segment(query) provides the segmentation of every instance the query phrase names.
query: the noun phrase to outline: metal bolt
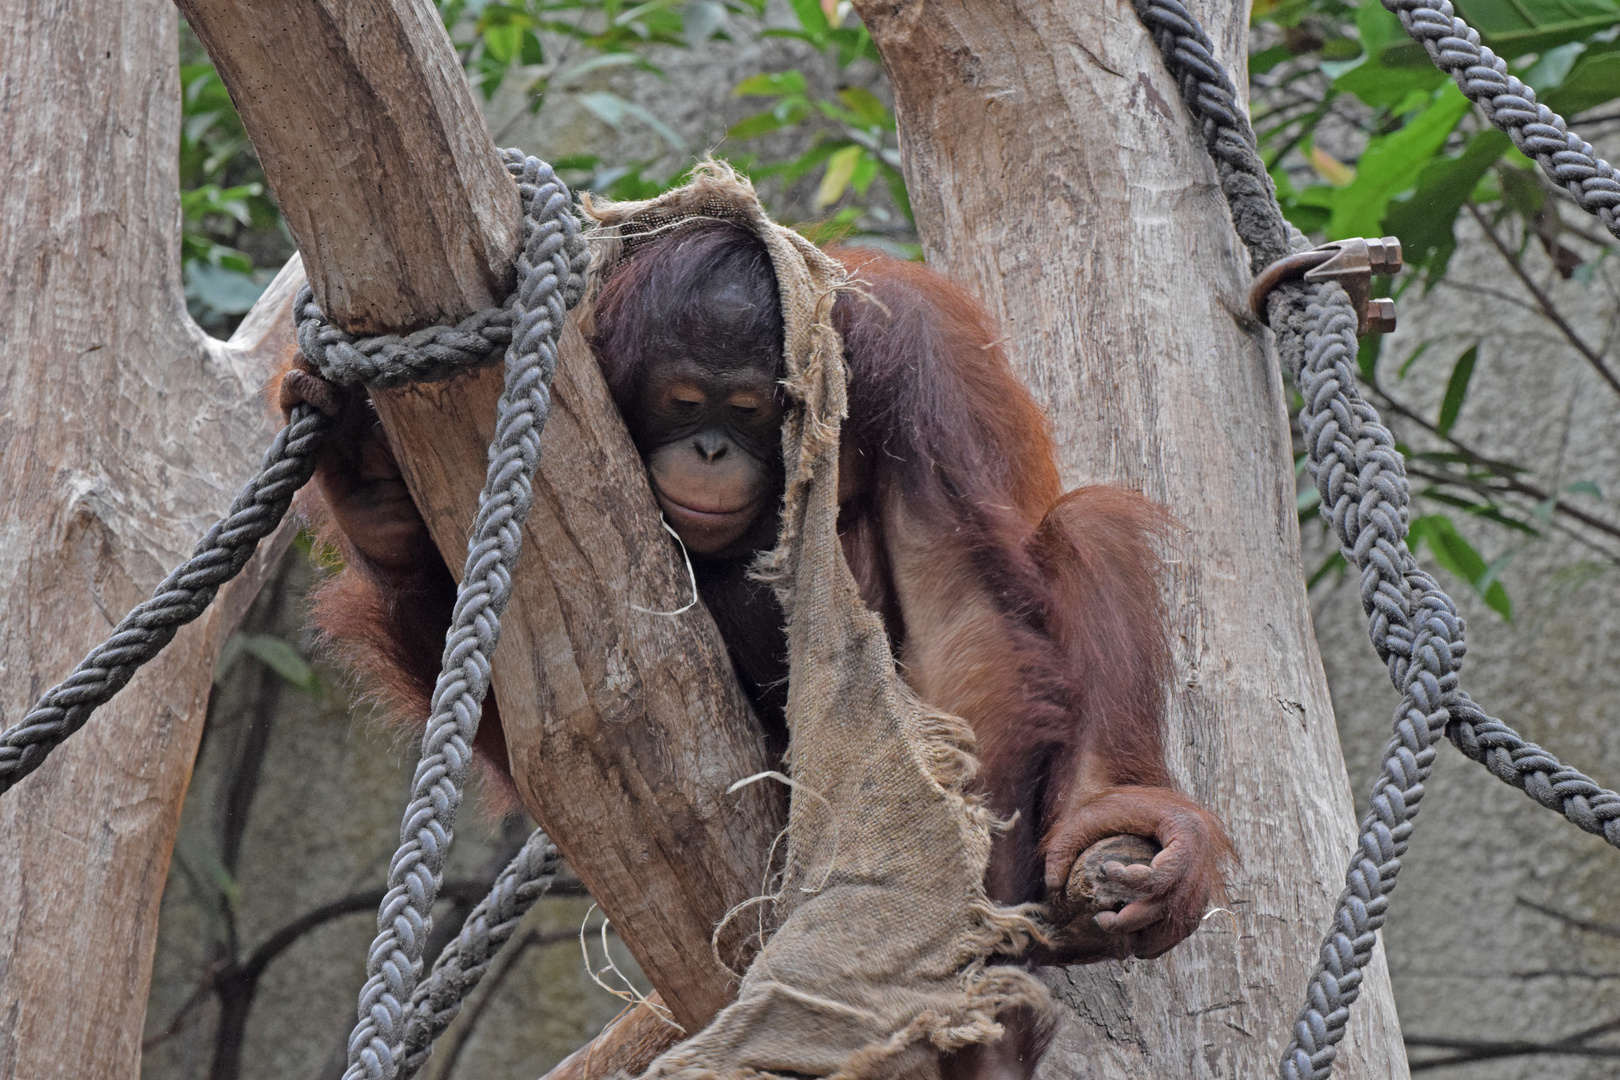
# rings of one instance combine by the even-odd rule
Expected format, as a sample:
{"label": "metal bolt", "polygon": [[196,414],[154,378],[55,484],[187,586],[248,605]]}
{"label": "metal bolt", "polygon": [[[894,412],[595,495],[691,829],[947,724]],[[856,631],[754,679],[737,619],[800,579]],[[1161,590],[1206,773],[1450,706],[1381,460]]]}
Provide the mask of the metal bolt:
{"label": "metal bolt", "polygon": [[1383,275],[1393,275],[1402,269],[1402,251],[1399,239],[1391,236],[1375,240],[1369,239],[1366,243],[1371,273]]}
{"label": "metal bolt", "polygon": [[1366,312],[1366,333],[1388,334],[1395,331],[1397,323],[1395,304],[1392,298],[1379,298],[1368,301]]}

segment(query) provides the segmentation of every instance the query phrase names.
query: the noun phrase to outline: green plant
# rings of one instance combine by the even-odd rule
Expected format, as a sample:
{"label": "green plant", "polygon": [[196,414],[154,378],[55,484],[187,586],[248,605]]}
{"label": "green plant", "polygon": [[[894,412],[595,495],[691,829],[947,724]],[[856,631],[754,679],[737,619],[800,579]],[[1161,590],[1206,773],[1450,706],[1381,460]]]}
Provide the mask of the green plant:
{"label": "green plant", "polygon": [[179,160],[181,189],[183,270],[188,304],[195,319],[213,333],[227,333],[256,300],[275,271],[294,249],[274,202],[267,196],[262,170],[225,87],[194,35],[184,30],[181,49],[182,127]]}
{"label": "green plant", "polygon": [[[1620,381],[1601,350],[1581,339],[1524,267],[1526,248],[1536,243],[1564,277],[1588,282],[1615,245],[1565,203],[1536,168],[1478,114],[1378,0],[1259,0],[1253,10],[1259,48],[1249,56],[1256,130],[1286,215],[1298,227],[1323,239],[1394,234],[1401,240],[1408,269],[1399,289],[1448,283],[1459,221],[1470,220],[1496,248],[1536,311],[1555,326],[1578,354],[1620,394]],[[1403,446],[1426,513],[1414,512],[1410,542],[1426,547],[1442,570],[1466,582],[1505,619],[1513,609],[1499,573],[1521,550],[1553,528],[1571,533],[1615,564],[1620,528],[1591,511],[1602,493],[1587,480],[1547,491],[1523,468],[1459,440],[1455,433],[1482,350],[1478,342],[1453,358],[1442,401],[1432,417],[1406,405],[1396,387],[1419,364],[1437,360],[1425,341],[1391,365],[1379,337],[1368,337],[1360,349],[1359,372],[1375,402],[1424,437],[1424,446]],[[1454,0],[1456,9],[1547,105],[1580,123],[1620,92],[1620,0]],[[1482,521],[1500,530],[1490,536],[1494,560],[1479,554]],[[1301,518],[1315,517],[1314,491],[1301,494]],[[1344,565],[1329,559],[1312,581]]]}
{"label": "green plant", "polygon": [[[562,95],[571,99],[614,130],[646,129],[670,150],[685,154],[688,149],[680,135],[641,102],[630,100],[586,77],[608,70],[629,69],[664,74],[653,58],[657,47],[692,48],[711,40],[730,38],[732,20],[758,18],[765,0],[656,0],[628,5],[616,0],[516,0],[510,3],[490,3],[477,0],[439,0],[439,8],[470,81],[487,101],[504,87],[513,86],[534,115]],[[644,198],[673,186],[684,169],[657,179],[647,174],[655,159],[611,163],[595,155],[576,155],[553,162],[572,185],[615,198]]]}
{"label": "green plant", "polygon": [[[813,205],[817,211],[834,210],[831,217],[807,231],[819,241],[854,232],[889,242],[907,257],[920,257],[920,248],[904,241],[914,230],[910,201],[901,172],[894,113],[874,91],[860,86],[841,86],[831,98],[812,93],[803,69],[759,73],[740,82],[733,91],[736,96],[767,99],[770,105],[731,126],[727,138],[744,144],[787,129],[807,132],[807,149],[787,160],[771,161],[747,154],[740,161],[756,178],[775,177],[788,186],[814,174],[818,179]],[[852,15],[848,0],[825,6],[817,0],[791,0],[798,27],[767,30],[765,35],[797,39],[815,47],[826,65],[839,74],[859,60],[881,62],[868,32]],[[882,179],[888,202],[867,197],[877,179]]]}

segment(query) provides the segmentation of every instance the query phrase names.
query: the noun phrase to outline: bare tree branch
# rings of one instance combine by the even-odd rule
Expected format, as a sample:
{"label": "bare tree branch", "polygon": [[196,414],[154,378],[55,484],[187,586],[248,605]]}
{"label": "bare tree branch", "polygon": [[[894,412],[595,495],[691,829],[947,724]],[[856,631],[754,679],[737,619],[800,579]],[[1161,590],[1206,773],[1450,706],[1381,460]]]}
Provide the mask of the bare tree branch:
{"label": "bare tree branch", "polygon": [[1515,902],[1520,905],[1549,916],[1569,925],[1606,936],[1620,938],[1620,923],[1603,922],[1570,913],[1520,896]]}
{"label": "bare tree branch", "polygon": [[1603,1022],[1556,1040],[1540,1042],[1525,1040],[1481,1040],[1445,1037],[1406,1036],[1404,1040],[1408,1049],[1421,1048],[1446,1049],[1459,1051],[1448,1057],[1409,1063],[1409,1069],[1414,1073],[1457,1064],[1524,1056],[1579,1056],[1607,1059],[1620,1059],[1620,1047],[1594,1047],[1586,1044],[1592,1039],[1620,1029],[1620,1019]]}
{"label": "bare tree branch", "polygon": [[1542,315],[1556,326],[1565,337],[1611,387],[1620,393],[1620,378],[1608,365],[1600,354],[1584,341],[1558,310],[1549,297],[1535,282],[1525,270],[1520,259],[1506,244],[1477,205],[1469,201],[1467,208],[1480,226],[1484,234],[1509,265],[1515,275],[1536,300]]}

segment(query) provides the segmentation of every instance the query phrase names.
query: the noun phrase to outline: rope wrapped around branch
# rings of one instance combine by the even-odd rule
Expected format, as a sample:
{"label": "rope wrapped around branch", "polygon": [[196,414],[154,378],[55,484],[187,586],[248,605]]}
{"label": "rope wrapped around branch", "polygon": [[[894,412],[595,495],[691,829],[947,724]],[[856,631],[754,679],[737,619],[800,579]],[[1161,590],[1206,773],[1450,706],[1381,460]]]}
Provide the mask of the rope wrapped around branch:
{"label": "rope wrapped around branch", "polygon": [[332,426],[332,419],[308,404],[296,406],[262,460],[259,471],[234,498],[226,517],[206,532],[187,559],[162,580],[149,599],[127,613],[106,641],[92,649],[65,680],[44,693],[18,724],[0,733],[0,796],[41,765],[55,748],[83,727],[95,710],[118,692],[186,626],[205,611],[221,587],[244,568],[262,540],[277,529],[296,493],[313,475],[320,448]]}
{"label": "rope wrapped around branch", "polygon": [[[505,352],[505,378],[487,470],[412,787],[368,959],[368,978],[359,995],[357,1024],[350,1035],[345,1080],[395,1080],[425,1062],[432,1038],[455,1013],[454,1002],[480,977],[488,959],[473,960],[489,943],[452,954],[445,976],[416,995],[436,897],[490,680],[490,668],[521,544],[521,527],[530,509],[541,433],[551,405],[550,384],[557,365],[557,342],[569,308],[583,293],[588,256],[567,188],[545,164],[513,150],[502,154],[520,189],[524,214],[517,289],[505,305],[478,313],[454,328],[432,328],[405,336],[357,340],[328,326],[309,297],[301,294],[297,305],[298,337],[306,359],[331,381],[390,385],[396,381],[442,378]],[[548,840],[537,833],[497,884],[497,897],[546,873]],[[505,937],[516,921],[507,916]]]}
{"label": "rope wrapped around branch", "polygon": [[[1283,1080],[1327,1080],[1376,941],[1442,732],[1470,758],[1578,826],[1620,848],[1620,797],[1488,716],[1459,688],[1458,671],[1466,652],[1464,624],[1450,598],[1419,565],[1406,543],[1410,488],[1394,437],[1356,387],[1357,314],[1340,285],[1294,282],[1277,287],[1268,300],[1268,322],[1304,400],[1301,415],[1309,468],[1347,560],[1361,572],[1360,592],[1372,642],[1402,698],[1333,919],[1280,1069]],[[1236,227],[1256,271],[1308,242],[1286,223],[1258,154],[1255,136],[1205,33],[1179,0],[1133,0],[1209,147]],[[1383,0],[1435,59],[1505,132],[1613,232],[1620,195],[1612,170],[1517,81],[1452,11],[1449,0]]]}
{"label": "rope wrapped around branch", "polygon": [[[502,160],[517,184],[524,213],[516,290],[503,304],[473,314],[456,326],[434,326],[406,335],[358,339],[328,324],[306,283],[295,300],[294,318],[303,357],[329,382],[384,387],[441,379],[506,358],[506,376],[489,463],[418,764],[368,962],[346,1077],[392,1080],[419,1070],[438,1036],[536,898],[548,888],[558,866],[557,852],[543,832],[536,830],[420,987],[422,957],[485,694],[527,513],[565,313],[582,297],[589,257],[569,191],[548,165],[516,150],[502,150]],[[242,570],[261,540],[280,525],[297,490],[310,479],[333,421],[313,405],[299,404],[223,521],[212,527],[182,564],[57,686],[46,693],[18,725],[0,734],[0,794],[35,769],[209,604],[221,586]]]}

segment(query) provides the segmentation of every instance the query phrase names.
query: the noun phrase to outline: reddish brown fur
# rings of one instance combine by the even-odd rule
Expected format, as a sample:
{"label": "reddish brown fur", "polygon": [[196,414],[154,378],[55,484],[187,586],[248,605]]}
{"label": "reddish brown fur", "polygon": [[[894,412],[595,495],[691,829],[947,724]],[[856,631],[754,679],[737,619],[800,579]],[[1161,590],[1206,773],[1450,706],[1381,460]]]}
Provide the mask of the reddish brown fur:
{"label": "reddish brown fur", "polygon": [[[1231,851],[1216,820],[1174,788],[1164,764],[1162,724],[1171,662],[1157,550],[1171,525],[1166,514],[1141,495],[1098,485],[1062,494],[1047,417],[1010,368],[990,318],[968,295],[924,267],[856,250],[835,251],[857,283],[834,308],[852,375],[840,479],[841,537],[864,600],[885,619],[907,678],[925,699],[970,721],[979,740],[981,787],[993,808],[1016,821],[997,842],[988,885],[1002,901],[1037,900],[1063,887],[1078,851],[1108,834],[1155,836],[1164,849],[1154,863],[1122,875],[1142,898],[1104,921],[1129,952],[1155,956],[1189,933],[1220,886],[1220,863]],[[601,290],[593,340],[609,384],[644,452],[658,437],[631,414],[632,395],[677,351],[699,365],[779,365],[772,312],[732,324],[707,321],[703,290],[717,280],[774,296],[774,279],[756,241],[733,226],[703,223],[647,245]],[[448,574],[434,554],[412,575],[382,573],[340,535],[351,564],[316,605],[324,631],[379,677],[384,692],[422,716],[441,638],[429,648],[419,628],[448,623]],[[768,724],[785,673],[779,615],[767,591],[747,582],[749,556],[775,538],[767,514],[741,550],[698,560],[699,585]],[[1086,959],[1059,950],[1049,960]]]}
{"label": "reddish brown fur", "polygon": [[[1064,865],[1103,834],[1136,833],[1179,839],[1183,888],[1176,889],[1165,915],[1181,940],[1220,884],[1219,864],[1230,851],[1218,822],[1174,790],[1163,761],[1162,730],[1166,690],[1173,673],[1162,593],[1163,567],[1157,552],[1172,524],[1167,514],[1146,498],[1120,488],[1094,485],[1062,495],[1047,417],[1012,370],[990,320],[973,298],[923,266],[849,250],[836,252],[861,291],[841,299],[835,314],[852,366],[846,460],[858,473],[841,522],[849,558],[868,604],[887,615],[900,642],[942,632],[940,625],[915,625],[900,612],[894,558],[897,549],[912,547],[923,574],[938,579],[955,567],[958,579],[933,584],[935,591],[981,594],[983,602],[947,627],[951,638],[932,659],[940,674],[909,664],[912,682],[972,723],[979,741],[982,785],[996,810],[1020,818],[999,847],[991,872],[992,891],[1005,901],[1037,899],[1054,884],[1033,848]],[[918,650],[901,646],[908,662]]]}
{"label": "reddish brown fur", "polygon": [[[454,579],[434,548],[419,514],[405,539],[390,538],[389,548],[404,548],[382,562],[365,554],[333,513],[334,493],[352,490],[368,449],[383,462],[392,463],[392,454],[366,392],[361,388],[335,389],[339,402],[336,426],[312,484],[300,492],[296,505],[320,545],[338,552],[343,568],[320,582],[310,595],[310,619],[319,631],[319,639],[364,695],[377,704],[376,717],[388,727],[410,737],[419,735],[427,717],[455,597]],[[487,816],[500,817],[518,805],[494,695],[489,696],[474,744],[484,788],[481,808]],[[303,367],[294,352],[272,386],[286,410],[306,395],[290,391]]]}

